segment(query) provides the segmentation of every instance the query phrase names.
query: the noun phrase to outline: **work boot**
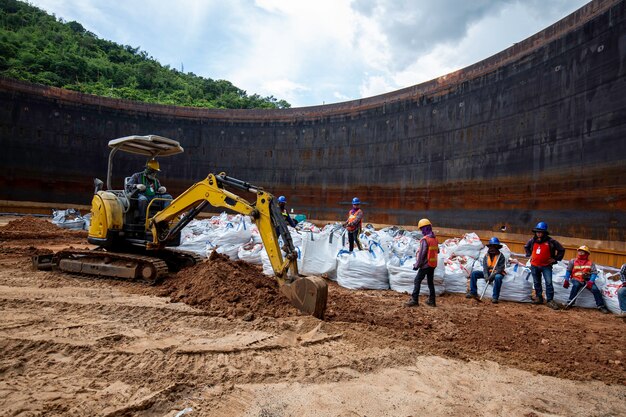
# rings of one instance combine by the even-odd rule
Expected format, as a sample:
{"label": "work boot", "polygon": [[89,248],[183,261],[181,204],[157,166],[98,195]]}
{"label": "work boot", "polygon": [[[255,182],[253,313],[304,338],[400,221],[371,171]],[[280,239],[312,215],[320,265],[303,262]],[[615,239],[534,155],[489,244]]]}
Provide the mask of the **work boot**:
{"label": "work boot", "polygon": [[406,308],[407,307],[410,307],[419,306],[419,301],[412,298],[410,300],[405,303]]}
{"label": "work boot", "polygon": [[601,313],[605,314],[609,314],[611,312],[604,306],[598,306],[597,308]]}
{"label": "work boot", "polygon": [[436,307],[436,303],[434,298],[429,298],[426,302],[426,304],[432,307]]}
{"label": "work boot", "polygon": [[551,309],[558,310],[560,309],[558,305],[554,300],[551,300],[547,302],[547,306],[551,308]]}
{"label": "work boot", "polygon": [[474,295],[469,292],[467,292],[465,297],[466,299],[470,299],[474,297]]}
{"label": "work boot", "polygon": [[492,301],[493,304],[498,304],[499,302],[497,298],[493,298]]}
{"label": "work boot", "polygon": [[543,297],[540,296],[532,300],[531,304],[539,305],[543,304]]}

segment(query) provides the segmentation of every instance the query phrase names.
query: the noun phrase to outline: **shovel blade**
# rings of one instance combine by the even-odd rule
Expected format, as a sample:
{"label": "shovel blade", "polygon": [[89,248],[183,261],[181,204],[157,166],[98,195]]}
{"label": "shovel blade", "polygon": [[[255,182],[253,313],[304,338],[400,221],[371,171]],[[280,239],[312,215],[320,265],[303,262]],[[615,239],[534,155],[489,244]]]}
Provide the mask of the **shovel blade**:
{"label": "shovel blade", "polygon": [[281,293],[290,300],[291,304],[303,312],[323,320],[326,307],[328,294],[328,287],[326,282],[322,277],[308,276],[296,278],[293,282],[286,282],[280,287]]}

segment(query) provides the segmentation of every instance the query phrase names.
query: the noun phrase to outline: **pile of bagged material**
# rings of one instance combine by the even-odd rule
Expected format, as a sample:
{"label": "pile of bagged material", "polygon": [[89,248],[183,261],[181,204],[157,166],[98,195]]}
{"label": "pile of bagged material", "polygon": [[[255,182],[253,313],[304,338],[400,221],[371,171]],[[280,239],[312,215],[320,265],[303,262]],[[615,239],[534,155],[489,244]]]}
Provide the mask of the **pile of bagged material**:
{"label": "pile of bagged material", "polygon": [[89,228],[91,215],[90,213],[84,216],[80,214],[79,210],[72,208],[64,210],[53,210],[52,223],[60,227],[65,229],[80,230],[88,230]]}
{"label": "pile of bagged material", "polygon": [[[359,237],[364,250],[349,251],[346,230],[339,224],[330,224],[321,229],[309,222],[301,222],[294,228],[288,227],[298,255],[298,269],[301,274],[323,276],[336,281],[340,286],[351,289],[389,289],[399,292],[412,293],[416,273],[413,267],[422,233],[407,231],[396,226],[377,230],[368,224]],[[209,219],[192,221],[182,232],[180,249],[207,256],[213,251],[227,255],[232,259],[240,259],[263,266],[263,273],[273,276],[273,270],[256,226],[248,216],[222,214]],[[487,250],[475,233],[467,233],[459,238],[448,239],[440,244],[440,251],[434,277],[436,294],[448,293],[463,293],[467,291],[469,277],[472,271],[482,271],[482,260]],[[504,244],[501,250],[507,261],[506,275],[503,280],[500,299],[519,302],[530,302],[533,282],[529,266],[521,264],[511,258],[511,250]],[[619,309],[615,293],[618,285],[606,279],[603,272],[612,268],[601,267],[596,283],[602,292],[608,309],[619,315]],[[566,266],[566,262],[560,262],[552,268],[556,302],[566,303],[570,292],[562,287]],[[575,304],[580,307],[595,308],[595,302],[590,291],[584,291]],[[420,294],[428,295],[427,283],[423,280]],[[478,280],[478,289],[481,294],[486,281]],[[486,291],[485,297],[490,297],[490,291]]]}

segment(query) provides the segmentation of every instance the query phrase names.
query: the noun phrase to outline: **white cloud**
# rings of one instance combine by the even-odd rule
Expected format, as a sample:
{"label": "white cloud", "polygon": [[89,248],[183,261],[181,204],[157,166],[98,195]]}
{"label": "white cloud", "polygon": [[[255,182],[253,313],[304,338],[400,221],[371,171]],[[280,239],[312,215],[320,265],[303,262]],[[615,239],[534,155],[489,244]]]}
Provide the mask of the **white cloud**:
{"label": "white cloud", "polygon": [[75,20],[102,38],[140,48],[163,64],[180,69],[182,62],[185,70],[208,78],[228,80],[248,93],[285,99],[296,107],[356,99],[388,92],[435,78],[483,59],[535,33],[583,5],[587,0],[423,0],[322,0],[314,1],[272,0],[172,0],[168,2],[153,0],[30,0],[34,4],[68,21]]}

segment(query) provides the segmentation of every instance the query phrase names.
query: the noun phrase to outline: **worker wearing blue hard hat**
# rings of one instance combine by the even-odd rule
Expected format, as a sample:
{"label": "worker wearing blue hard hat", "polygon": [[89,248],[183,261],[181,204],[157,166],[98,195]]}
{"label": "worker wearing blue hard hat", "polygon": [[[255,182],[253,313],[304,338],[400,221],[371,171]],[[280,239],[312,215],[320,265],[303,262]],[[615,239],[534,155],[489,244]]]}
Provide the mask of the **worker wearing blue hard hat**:
{"label": "worker wearing blue hard hat", "polygon": [[344,225],[348,233],[349,249],[351,253],[354,248],[355,242],[360,251],[362,247],[358,237],[361,232],[362,220],[364,215],[362,209],[360,208],[361,200],[357,197],[352,198],[352,207],[348,214],[348,218]]}
{"label": "worker wearing blue hard hat", "polygon": [[297,223],[294,219],[290,216],[286,207],[287,200],[285,196],[281,195],[277,199],[280,212],[287,224],[293,227],[296,227]]}
{"label": "worker wearing blue hard hat", "polygon": [[493,284],[492,303],[497,304],[499,299],[503,279],[505,274],[506,260],[500,250],[503,246],[497,237],[492,237],[486,245],[488,249],[482,261],[483,267],[483,271],[472,271],[470,277],[470,290],[465,297],[478,299],[477,279],[486,279],[486,285]]}
{"label": "worker wearing blue hard hat", "polygon": [[549,236],[548,226],[546,222],[540,221],[532,230],[535,234],[525,245],[526,256],[530,257],[531,271],[535,292],[535,297],[532,304],[543,304],[544,298],[543,299],[542,277],[545,283],[546,291],[547,306],[553,309],[560,309],[554,300],[554,289],[552,281],[552,269],[553,265],[562,260],[566,251],[559,242]]}

